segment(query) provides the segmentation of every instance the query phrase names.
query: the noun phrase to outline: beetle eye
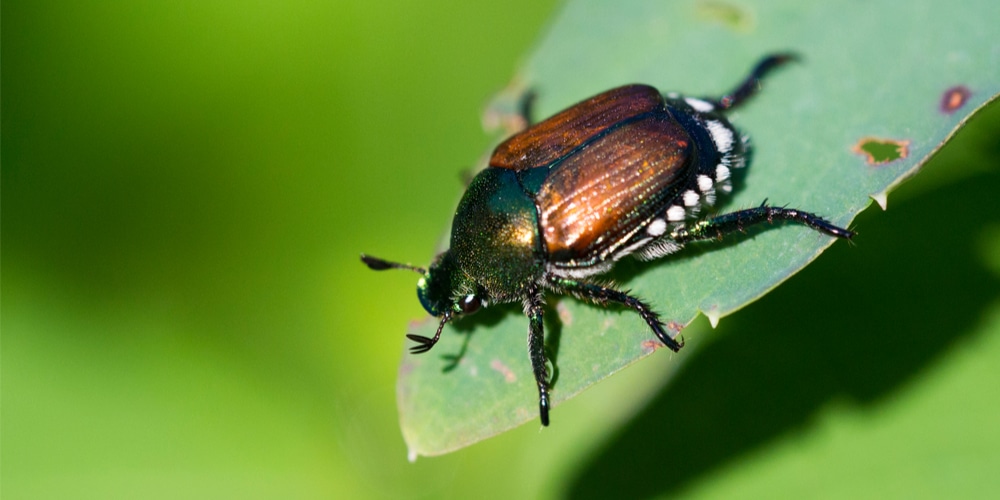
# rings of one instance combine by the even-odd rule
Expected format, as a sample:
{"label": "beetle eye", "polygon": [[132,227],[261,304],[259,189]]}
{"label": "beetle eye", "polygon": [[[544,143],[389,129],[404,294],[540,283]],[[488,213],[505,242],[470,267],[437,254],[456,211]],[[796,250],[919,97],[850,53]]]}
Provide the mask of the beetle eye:
{"label": "beetle eye", "polygon": [[476,295],[471,294],[466,296],[459,301],[459,307],[463,314],[470,314],[476,312],[484,305],[484,301]]}

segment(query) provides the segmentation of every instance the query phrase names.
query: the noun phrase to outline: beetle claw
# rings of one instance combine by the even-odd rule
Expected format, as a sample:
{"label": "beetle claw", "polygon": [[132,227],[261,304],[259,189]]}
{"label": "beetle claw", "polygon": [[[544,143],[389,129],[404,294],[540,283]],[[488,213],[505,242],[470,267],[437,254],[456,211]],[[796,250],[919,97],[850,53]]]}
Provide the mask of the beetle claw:
{"label": "beetle claw", "polygon": [[406,337],[418,343],[419,344],[410,348],[410,352],[414,354],[420,354],[428,351],[436,344],[436,339],[432,339],[427,337],[413,334],[407,334]]}

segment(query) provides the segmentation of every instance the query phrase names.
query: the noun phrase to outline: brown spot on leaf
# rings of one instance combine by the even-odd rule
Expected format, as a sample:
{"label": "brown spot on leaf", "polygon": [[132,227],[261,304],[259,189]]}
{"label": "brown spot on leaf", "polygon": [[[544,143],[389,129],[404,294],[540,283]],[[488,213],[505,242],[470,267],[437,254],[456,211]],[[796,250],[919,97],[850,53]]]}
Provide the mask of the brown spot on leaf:
{"label": "brown spot on leaf", "polygon": [[852,152],[865,156],[868,164],[874,166],[883,165],[901,159],[905,159],[909,153],[910,140],[900,140],[886,139],[874,137],[865,137],[852,147]]}
{"label": "brown spot on leaf", "polygon": [[958,85],[948,89],[943,93],[940,104],[940,110],[947,114],[952,114],[966,103],[971,95],[971,92],[966,86]]}
{"label": "brown spot on leaf", "polygon": [[641,344],[642,350],[645,352],[654,352],[661,347],[664,347],[660,341],[656,340],[650,340],[646,339]]}
{"label": "brown spot on leaf", "polygon": [[[648,339],[643,341],[641,345],[643,350],[647,352],[652,352],[664,346],[664,344],[657,339]],[[683,325],[675,321],[668,321],[665,326],[673,334],[672,337],[676,338],[683,328]]]}
{"label": "brown spot on leaf", "polygon": [[500,373],[504,378],[507,383],[512,383],[516,382],[517,378],[516,374],[498,359],[492,360],[490,365],[492,369]]}
{"label": "brown spot on leaf", "polygon": [[568,326],[572,325],[573,321],[573,316],[569,308],[565,305],[563,301],[559,301],[556,306],[556,310],[559,318],[563,326]]}

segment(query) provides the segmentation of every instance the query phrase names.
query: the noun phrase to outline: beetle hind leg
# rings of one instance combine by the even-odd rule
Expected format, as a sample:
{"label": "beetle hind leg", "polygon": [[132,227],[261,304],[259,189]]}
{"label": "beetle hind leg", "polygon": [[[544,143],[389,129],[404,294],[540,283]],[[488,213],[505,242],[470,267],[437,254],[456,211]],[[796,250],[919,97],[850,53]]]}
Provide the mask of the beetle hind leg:
{"label": "beetle hind leg", "polygon": [[519,107],[518,112],[528,127],[535,124],[534,115],[534,111],[537,94],[534,90],[529,89],[521,96],[518,103]]}
{"label": "beetle hind leg", "polygon": [[781,53],[767,56],[761,60],[738,86],[728,93],[718,98],[710,98],[705,100],[713,105],[716,110],[727,110],[740,105],[760,90],[760,80],[774,69],[787,63],[799,59],[797,55],[790,53]]}
{"label": "beetle hind leg", "polygon": [[611,302],[617,303],[636,311],[647,323],[659,340],[666,346],[677,353],[683,345],[683,340],[674,338],[668,333],[665,324],[659,319],[659,314],[652,310],[650,306],[641,300],[617,289],[565,278],[561,278],[548,273],[545,278],[546,285],[553,290],[563,293],[567,293],[584,300],[600,305],[606,305]]}

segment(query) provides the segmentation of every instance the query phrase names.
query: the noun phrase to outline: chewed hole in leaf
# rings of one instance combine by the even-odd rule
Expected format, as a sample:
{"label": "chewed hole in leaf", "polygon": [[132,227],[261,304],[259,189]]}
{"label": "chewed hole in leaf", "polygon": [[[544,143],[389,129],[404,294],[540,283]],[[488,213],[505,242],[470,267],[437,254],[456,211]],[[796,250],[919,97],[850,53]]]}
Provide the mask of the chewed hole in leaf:
{"label": "chewed hole in leaf", "polygon": [[910,140],[899,140],[885,139],[873,137],[864,137],[852,149],[852,151],[866,157],[866,162],[871,165],[883,165],[901,159],[905,159],[909,153]]}
{"label": "chewed hole in leaf", "polygon": [[949,88],[943,93],[940,104],[940,110],[944,113],[951,114],[962,107],[968,100],[971,96],[971,91],[965,86],[960,85]]}

